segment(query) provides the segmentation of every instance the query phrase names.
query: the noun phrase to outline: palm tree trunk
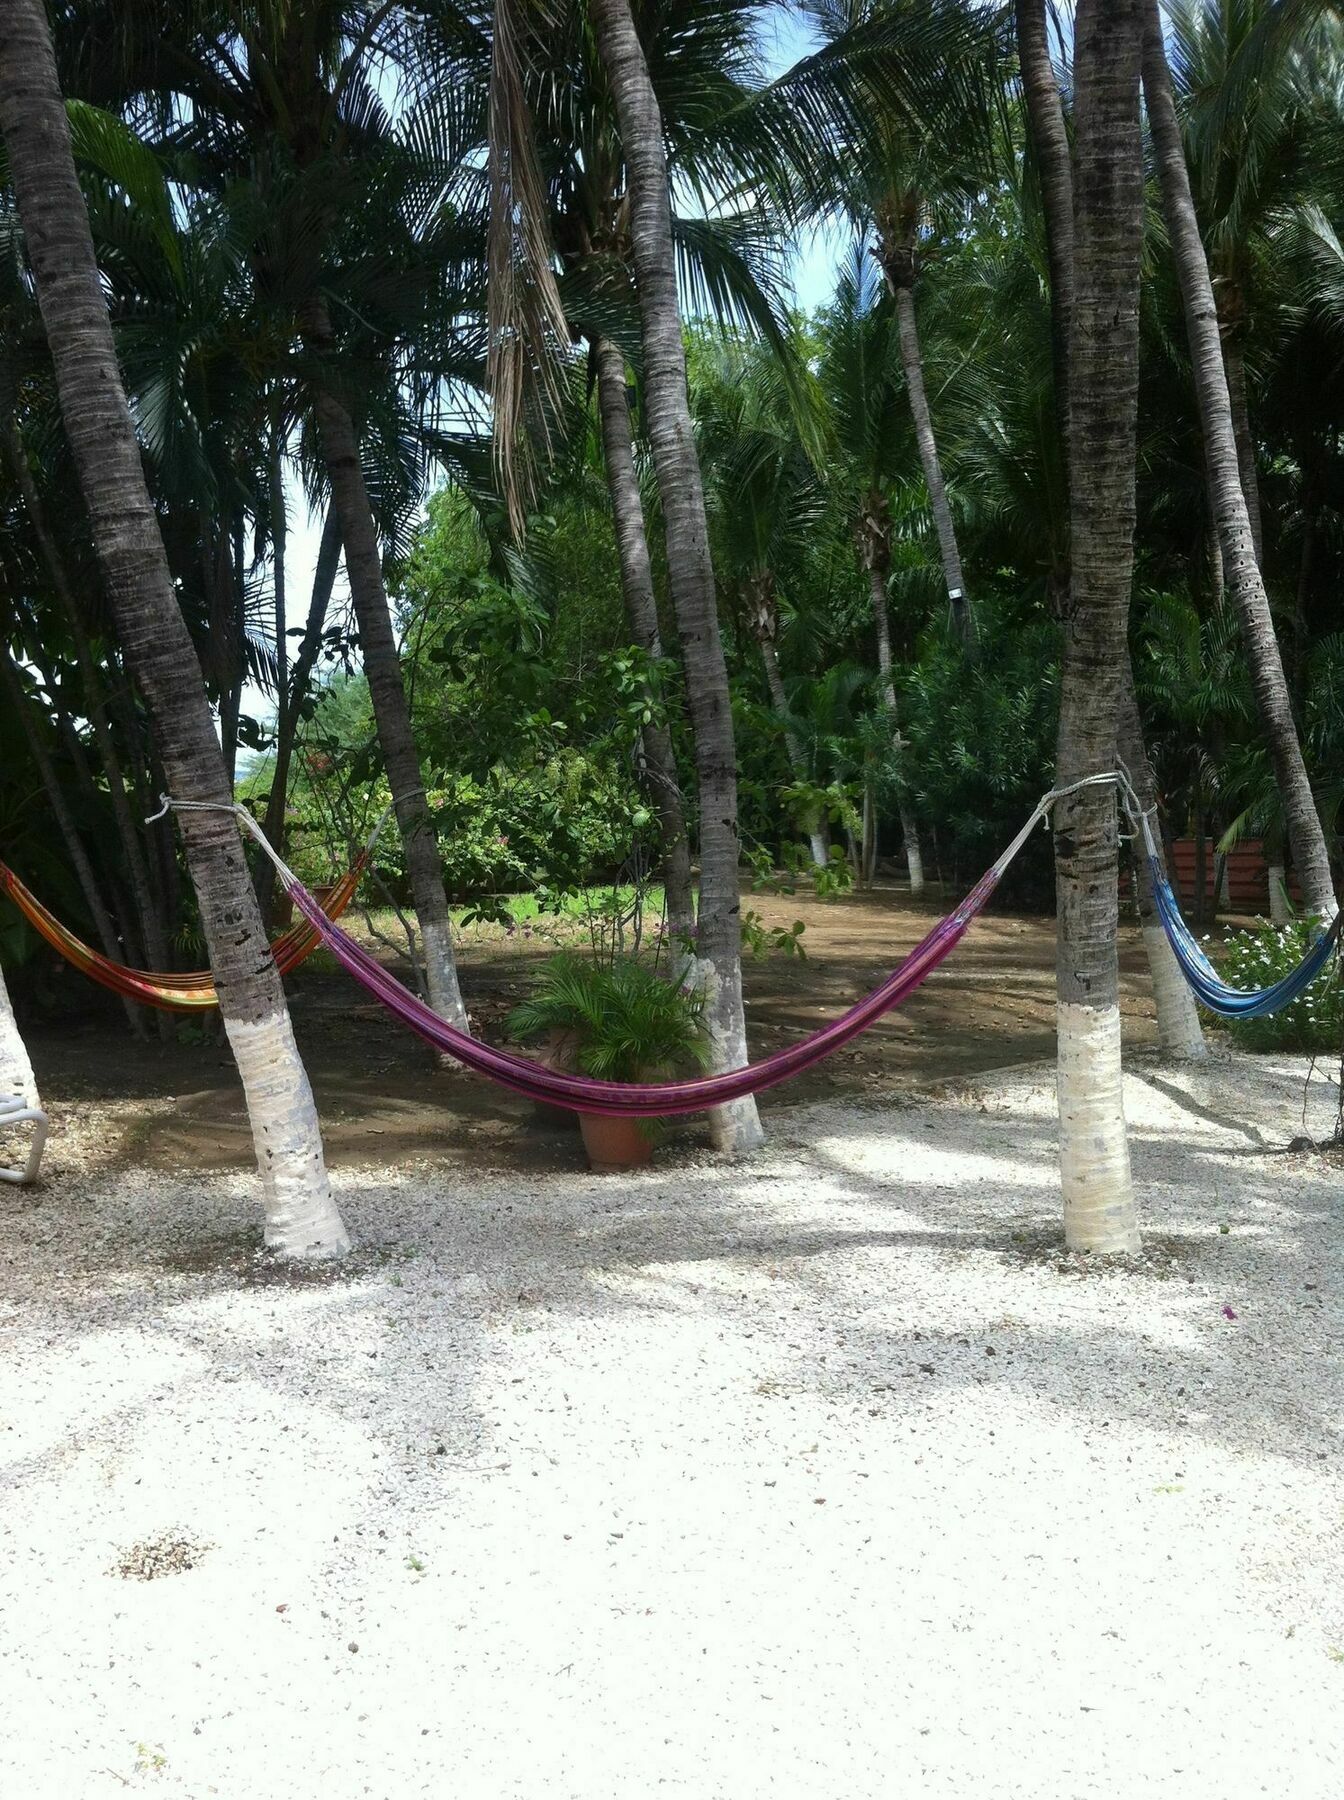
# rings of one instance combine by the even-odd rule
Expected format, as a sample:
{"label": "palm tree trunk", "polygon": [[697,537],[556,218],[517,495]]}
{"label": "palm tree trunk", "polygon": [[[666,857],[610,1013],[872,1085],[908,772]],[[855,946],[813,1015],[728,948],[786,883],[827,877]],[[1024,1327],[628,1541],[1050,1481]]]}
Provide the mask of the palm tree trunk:
{"label": "palm tree trunk", "polygon": [[1257,562],[1263,569],[1263,535],[1262,512],[1253,438],[1251,430],[1243,351],[1239,343],[1234,339],[1223,341],[1225,370],[1237,456],[1237,465]]}
{"label": "palm tree trunk", "polygon": [[[18,718],[72,866],[105,955],[116,962],[126,959],[117,935],[49,753],[34,722],[32,706],[26,704],[15,665],[7,647],[0,643],[0,694],[13,715]],[[122,1006],[133,1034],[143,1038],[146,1034],[141,1011],[133,1001],[123,997]]]}
{"label": "palm tree trunk", "polygon": [[[429,1002],[434,1010],[462,1032],[470,1028],[458,981],[440,853],[415,740],[383,575],[378,532],[360,461],[357,436],[351,414],[331,391],[319,387],[312,396],[318,429],[345,552],[345,564],[360,637],[360,647],[381,748],[401,834],[414,907],[420,930]],[[303,320],[305,339],[320,353],[332,344],[332,331],[325,303],[319,296],[306,307]]]}
{"label": "palm tree trunk", "polygon": [[[758,634],[758,638],[767,685],[774,711],[782,720],[788,717],[788,702],[779,665],[777,649],[772,636]],[[790,726],[784,725],[783,732],[785,751],[793,774],[800,781],[807,779],[808,767],[801,742]],[[806,826],[813,866],[823,868],[829,864],[829,851],[825,833],[819,823],[811,822]]]}
{"label": "palm tree trunk", "polygon": [[[1072,597],[1062,667],[1057,779],[1061,786],[1114,769],[1134,548],[1142,174],[1139,129],[1140,0],[1081,0],[1077,14],[1074,310],[1070,345]],[[1103,786],[1084,790],[1058,803],[1054,815],[1058,924],[1058,1072],[1060,1153],[1066,1242],[1070,1248],[1098,1252],[1135,1252],[1139,1243],[1123,1107],[1118,972],[1118,848],[1114,791]]]}
{"label": "palm tree trunk", "polygon": [[[742,992],[736,761],[726,664],[720,636],[702,483],[690,413],[661,114],[628,0],[593,0],[591,20],[617,114],[631,203],[631,232],[643,337],[645,410],[663,511],[671,590],[681,641],[698,776],[701,868],[697,955],[716,1070],[744,1066],[748,1055]],[[764,1140],[755,1101],[748,1098],[721,1109],[711,1119],[712,1139],[718,1148],[747,1150]]]}
{"label": "palm tree trunk", "polygon": [[895,303],[901,356],[919,453],[937,536],[948,598],[958,635],[968,648],[975,642],[974,617],[964,578],[955,527],[947,497],[926,393],[913,293],[916,265],[913,229],[897,238],[884,218],[879,218],[879,259]]}
{"label": "palm tree trunk", "polygon": [[[153,720],[171,790],[178,797],[227,808],[232,802],[195,652],[179,610],[123,389],[83,198],[79,189],[43,0],[10,0],[0,12],[0,121],[40,307],[53,359],[62,414],[86,502],[106,587],[127,657],[135,669]],[[223,810],[180,815],[226,1029],[242,1077],[265,1194],[268,1245],[293,1255],[338,1255],[349,1243],[327,1179],[312,1092],[296,1048],[281,983],[268,947],[235,821]]]}
{"label": "palm tree trunk", "polygon": [[89,716],[107,784],[117,832],[130,881],[141,947],[150,968],[167,968],[167,939],[153,893],[141,837],[131,816],[122,764],[107,714],[101,673],[95,664],[83,618],[66,570],[65,562],[49,526],[16,423],[7,408],[0,440],[5,462],[18,487],[50,581],[71,636],[89,710]]}
{"label": "palm tree trunk", "polygon": [[[773,571],[761,568],[746,579],[744,596],[750,629],[761,651],[762,662],[772,706],[781,724],[786,755],[793,775],[801,783],[807,780],[809,771],[802,744],[789,722],[789,709],[776,647],[779,619]],[[824,817],[813,816],[805,822],[814,867],[826,867],[830,859]]]}
{"label": "palm tree trunk", "polygon": [[[1192,991],[1182,974],[1157,912],[1153,873],[1142,840],[1132,844],[1141,932],[1148,964],[1160,1043],[1167,1056],[1184,1061],[1204,1060],[1209,1056]],[[1151,814],[1156,808],[1156,782],[1143,739],[1141,722],[1133,687],[1132,671],[1126,658],[1119,733],[1122,753],[1142,809]]]}
{"label": "palm tree trunk", "polygon": [[1209,271],[1191,193],[1164,46],[1158,0],[1145,0],[1144,88],[1161,183],[1166,223],[1180,282],[1220,538],[1225,584],[1236,605],[1256,699],[1275,771],[1294,862],[1308,909],[1331,919],[1337,911],[1326,844],[1296,732],[1290,698],[1262,577],[1241,477],[1230,395]]}
{"label": "palm tree trunk", "polygon": [[3,974],[0,967],[0,1096],[21,1095],[27,1105],[40,1106],[38,1090],[31,1062],[17,1024]]}
{"label": "palm tree trunk", "polygon": [[[661,659],[663,651],[626,395],[624,355],[611,340],[596,334],[592,339],[604,456],[627,622],[634,642],[654,661]],[[641,728],[643,773],[659,817],[667,923],[675,939],[689,940],[695,930],[695,913],[689,843],[670,730],[657,720]]]}
{"label": "palm tree trunk", "polygon": [[[875,555],[865,555],[874,618],[878,667],[882,694],[898,752],[903,746],[899,728],[896,693],[885,580],[880,561]],[[906,795],[901,790],[898,795],[898,814],[903,836],[912,897],[921,894],[924,886],[922,854],[915,815]]]}
{"label": "palm tree trunk", "polygon": [[[307,618],[285,691],[287,695],[282,716],[278,714],[276,756],[263,826],[268,841],[282,855],[289,775],[302,708],[322,640],[322,633],[340,560],[340,531],[334,508],[329,505],[319,545]],[[276,870],[270,859],[261,857],[257,888],[263,918],[269,918]]]}
{"label": "palm tree trunk", "polygon": [[925,388],[913,293],[907,286],[896,289],[895,298],[901,354],[921,462],[938,539],[947,592],[957,631],[965,645],[973,645],[975,634],[974,617],[963,574],[954,523],[947,497]]}
{"label": "palm tree trunk", "polygon": [[1073,303],[1073,203],[1070,149],[1059,90],[1048,42],[1047,0],[1015,0],[1015,15],[1019,60],[1030,134],[1041,188],[1051,289],[1052,346],[1055,406],[1062,444],[1067,446],[1069,434],[1069,337]]}

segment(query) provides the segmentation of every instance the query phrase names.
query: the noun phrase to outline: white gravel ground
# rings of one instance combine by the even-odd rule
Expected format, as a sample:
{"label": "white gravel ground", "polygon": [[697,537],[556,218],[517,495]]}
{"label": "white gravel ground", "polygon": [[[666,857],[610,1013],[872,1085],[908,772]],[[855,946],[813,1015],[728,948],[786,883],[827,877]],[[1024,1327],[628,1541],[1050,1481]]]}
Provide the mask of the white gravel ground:
{"label": "white gravel ground", "polygon": [[[1040,1070],[1009,1074],[909,1109],[776,1111],[770,1152],[745,1165],[685,1161],[620,1180],[435,1166],[343,1178],[343,1201],[366,1249],[338,1278],[291,1285],[258,1280],[247,1258],[252,1183],[70,1173],[81,1124],[64,1119],[45,1192],[0,1196],[0,1460],[0,1793],[10,1800],[96,1800],[132,1793],[252,1800],[633,1797],[1022,1800],[1344,1794],[1344,1533],[1340,1163],[1283,1147],[1302,1127],[1301,1066],[1240,1060],[1199,1077],[1140,1064],[1127,1087],[1149,1250],[1139,1266],[1089,1270],[1056,1251],[1051,1087]],[[1329,1127],[1335,1091],[1322,1085],[1308,1107],[1309,1130]]]}

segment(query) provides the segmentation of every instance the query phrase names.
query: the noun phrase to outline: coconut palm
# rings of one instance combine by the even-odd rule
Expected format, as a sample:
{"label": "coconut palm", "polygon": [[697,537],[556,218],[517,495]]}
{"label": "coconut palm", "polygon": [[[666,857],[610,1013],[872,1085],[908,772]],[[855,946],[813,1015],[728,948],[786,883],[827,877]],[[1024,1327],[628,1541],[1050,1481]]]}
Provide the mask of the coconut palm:
{"label": "coconut palm", "polygon": [[120,634],[150,708],[170,788],[176,797],[216,809],[182,814],[182,825],[225,1024],[244,1085],[265,1192],[268,1242],[279,1251],[302,1256],[339,1254],[349,1243],[327,1180],[312,1093],[294,1042],[289,1017],[229,808],[231,800],[196,658],[179,612],[123,389],[83,199],[80,193],[45,10],[41,0],[15,0],[0,17],[0,123],[55,371],[64,420]]}
{"label": "coconut palm", "polygon": [[1204,436],[1212,500],[1219,533],[1224,583],[1237,611],[1259,711],[1282,796],[1288,837],[1306,904],[1323,917],[1333,917],[1337,909],[1325,839],[1302,754],[1262,574],[1238,454],[1228,370],[1220,337],[1214,291],[1194,204],[1164,44],[1159,0],[1145,0],[1144,86],[1170,242],[1179,278]]}
{"label": "coconut palm", "polygon": [[[1140,262],[1143,190],[1139,127],[1139,93],[1142,20],[1140,0],[1086,0],[1078,7],[1075,58],[1074,305],[1070,346],[1071,604],[1065,631],[1056,780],[1063,787],[1115,768],[1134,549]],[[1122,1101],[1117,953],[1117,840],[1115,792],[1104,785],[1081,790],[1059,802],[1054,811],[1058,929],[1057,977],[1060,1152],[1066,1242],[1073,1248],[1109,1252],[1136,1250],[1139,1242]]]}
{"label": "coconut palm", "polygon": [[[724,588],[734,598],[759,649],[769,694],[795,782],[807,784],[811,774],[803,745],[791,716],[777,649],[781,628],[780,590],[803,555],[823,516],[826,495],[797,424],[798,383],[791,383],[774,351],[733,336],[708,341],[696,364],[692,389],[700,455],[705,471],[715,565]],[[812,806],[806,820],[813,865],[824,869],[831,861],[824,816]],[[820,418],[820,395],[815,383],[802,374],[805,352],[801,344],[795,361],[811,393],[813,412]]]}
{"label": "coconut palm", "polygon": [[[297,411],[309,427],[303,454],[328,489],[340,527],[362,656],[405,850],[431,1005],[465,1028],[437,842],[411,723],[381,560],[398,482],[422,483],[430,457],[447,443],[439,429],[447,402],[444,358],[461,362],[463,309],[459,278],[473,228],[455,204],[459,193],[439,111],[424,99],[394,121],[379,90],[421,50],[418,18],[402,8],[329,0],[303,9],[257,0],[243,7],[193,13],[161,44],[98,14],[94,43],[106,41],[121,95],[158,123],[164,143],[189,161],[193,181],[233,207],[248,236],[248,257],[260,306],[277,324],[280,361],[303,384]],[[420,442],[409,455],[406,411],[414,412]],[[407,315],[417,320],[413,351]]]}
{"label": "coconut palm", "polygon": [[[699,980],[706,993],[706,1020],[717,1070],[742,1066],[747,1060],[745,1016],[742,1004],[736,762],[726,664],[720,635],[701,474],[694,443],[677,283],[677,262],[662,118],[628,0],[593,0],[590,16],[615,107],[627,175],[631,238],[641,320],[645,417],[663,513],[671,593],[679,631],[695,745],[700,823],[700,903],[696,947]],[[721,1109],[712,1130],[719,1148],[748,1150],[763,1140],[754,1098]]]}
{"label": "coconut palm", "polygon": [[[875,252],[894,304],[902,370],[950,607],[957,629],[968,646],[974,639],[974,611],[967,587],[955,521],[947,493],[927,388],[915,297],[922,268],[937,250],[940,233],[964,217],[965,203],[993,177],[994,39],[986,18],[939,0],[808,0],[804,9],[831,47],[860,40],[865,27],[883,26],[895,47],[907,27],[916,38],[939,25],[938,60],[949,102],[962,101],[961,118],[942,108],[936,132],[923,120],[880,104],[874,107],[842,198],[843,207],[861,228],[873,231]],[[827,195],[823,210],[834,209],[837,195]]]}
{"label": "coconut palm", "polygon": [[[892,491],[905,464],[906,425],[901,393],[902,352],[890,302],[881,300],[880,277],[868,248],[861,242],[855,246],[840,279],[824,333],[818,378],[828,404],[830,429],[836,449],[832,475],[849,518],[855,549],[869,589],[880,691],[888,714],[893,745],[899,758],[901,747],[889,612],[889,593],[894,529]],[[925,879],[918,830],[908,794],[902,788],[898,806],[912,894],[921,893]]]}

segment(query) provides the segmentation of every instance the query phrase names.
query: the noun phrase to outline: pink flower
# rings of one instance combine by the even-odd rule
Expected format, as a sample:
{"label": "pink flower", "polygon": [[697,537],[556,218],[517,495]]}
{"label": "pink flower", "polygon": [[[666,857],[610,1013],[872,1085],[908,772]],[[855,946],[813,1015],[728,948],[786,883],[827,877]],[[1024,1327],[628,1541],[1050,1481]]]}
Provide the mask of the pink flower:
{"label": "pink flower", "polygon": [[1230,1305],[1224,1304],[1222,1311],[1224,1317],[1230,1321],[1235,1321],[1238,1316]]}

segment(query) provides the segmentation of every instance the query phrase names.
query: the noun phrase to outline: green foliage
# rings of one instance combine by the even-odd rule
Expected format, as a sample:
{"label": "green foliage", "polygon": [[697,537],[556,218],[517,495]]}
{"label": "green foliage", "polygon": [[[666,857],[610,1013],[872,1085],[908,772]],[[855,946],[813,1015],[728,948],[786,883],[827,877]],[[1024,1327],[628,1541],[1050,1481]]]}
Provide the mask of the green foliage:
{"label": "green foliage", "polygon": [[[1344,992],[1341,988],[1338,956],[1325,971],[1299,998],[1270,1016],[1223,1021],[1232,1038],[1251,1051],[1284,1051],[1337,1055],[1344,1046]],[[1319,921],[1303,916],[1280,927],[1267,924],[1229,935],[1220,962],[1220,974],[1230,985],[1248,989],[1268,987],[1292,972],[1301,962],[1321,930]]]}
{"label": "green foliage", "polygon": [[[902,729],[908,743],[904,773],[921,814],[936,826],[938,855],[945,874],[958,883],[987,866],[1051,780],[1056,724],[1059,644],[1057,628],[1047,620],[1024,618],[1012,603],[983,600],[979,610],[981,655],[969,669],[957,645],[945,636],[924,641],[920,662],[905,673],[901,686]],[[1046,904],[1052,891],[1052,865],[1048,834],[1032,838],[1010,872],[1007,891],[1019,899]]]}
{"label": "green foliage", "polygon": [[586,1074],[603,1079],[630,1082],[706,1067],[709,1045],[703,1021],[703,997],[663,978],[651,966],[632,957],[619,956],[608,960],[561,952],[544,966],[532,997],[513,1010],[509,1023],[511,1035],[522,1040],[555,1030],[574,1034],[579,1065]]}

